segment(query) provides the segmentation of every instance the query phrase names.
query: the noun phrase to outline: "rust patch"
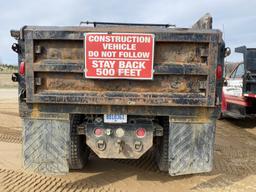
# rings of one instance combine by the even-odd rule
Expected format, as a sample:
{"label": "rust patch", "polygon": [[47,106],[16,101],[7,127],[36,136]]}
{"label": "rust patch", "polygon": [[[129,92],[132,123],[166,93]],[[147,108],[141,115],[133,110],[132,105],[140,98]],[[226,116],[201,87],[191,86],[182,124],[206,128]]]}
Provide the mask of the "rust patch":
{"label": "rust patch", "polygon": [[36,104],[33,104],[31,115],[32,118],[36,118],[41,116],[40,115],[39,104],[35,103]]}
{"label": "rust patch", "polygon": [[37,87],[36,92],[38,93],[48,91],[55,91],[64,92],[69,91],[76,92],[86,91],[86,92],[90,91],[107,92],[105,91],[125,92],[148,93],[153,93],[151,92],[160,93],[205,93],[205,90],[200,88],[200,82],[206,81],[206,76],[173,75],[163,75],[155,76],[154,81],[144,81],[136,80],[132,81],[126,80],[96,80],[84,79],[83,74],[79,74],[55,73],[49,73],[39,72],[41,73],[36,73],[36,77],[40,77],[42,80],[42,84]]}
{"label": "rust patch", "polygon": [[[208,46],[210,46],[206,43],[202,44],[194,43],[180,43],[182,42],[177,43],[171,42],[173,43],[166,43],[162,42],[164,43],[157,43],[155,50],[155,63],[162,64],[167,64],[171,63],[180,64],[186,64],[191,63],[206,64],[206,60],[203,58],[208,55],[202,54],[203,50],[208,50]],[[203,51],[206,52],[208,51]]]}
{"label": "rust patch", "polygon": [[[154,56],[155,60],[154,62],[158,64],[168,64],[172,63],[179,64],[186,64],[193,63],[202,64],[206,64],[207,60],[209,45],[208,43],[202,43],[174,42],[156,42]],[[34,62],[39,62],[43,60],[57,60],[65,62],[69,61],[70,64],[75,63],[84,63],[84,49],[82,40],[76,40],[70,41],[64,40],[60,41],[54,40],[49,40],[45,41],[41,40],[39,41],[35,41],[35,47],[41,46],[41,54],[34,54]]]}

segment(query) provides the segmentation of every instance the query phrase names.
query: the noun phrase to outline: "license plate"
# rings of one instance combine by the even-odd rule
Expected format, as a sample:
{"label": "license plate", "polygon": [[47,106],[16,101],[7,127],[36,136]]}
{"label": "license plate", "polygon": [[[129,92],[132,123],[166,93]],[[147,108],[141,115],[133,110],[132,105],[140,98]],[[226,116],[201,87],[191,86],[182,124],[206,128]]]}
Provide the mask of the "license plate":
{"label": "license plate", "polygon": [[104,122],[107,123],[127,123],[127,115],[121,114],[104,114]]}

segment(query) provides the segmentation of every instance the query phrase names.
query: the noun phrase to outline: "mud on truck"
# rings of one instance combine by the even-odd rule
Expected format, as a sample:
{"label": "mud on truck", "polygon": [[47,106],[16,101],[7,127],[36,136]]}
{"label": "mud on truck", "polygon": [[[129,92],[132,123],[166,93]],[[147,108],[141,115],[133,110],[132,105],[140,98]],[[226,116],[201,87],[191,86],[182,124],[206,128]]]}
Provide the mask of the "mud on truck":
{"label": "mud on truck", "polygon": [[208,13],[190,28],[179,28],[163,24],[139,24],[90,22],[86,25],[67,27],[47,26],[25,26],[19,30],[12,30],[11,35],[18,41],[12,45],[12,49],[18,53],[19,72],[12,75],[13,81],[17,81],[19,85],[19,110],[23,123],[23,160],[25,169],[48,174],[63,174],[72,169],[82,169],[86,164],[90,153],[96,154],[99,158],[118,159],[138,159],[149,150],[153,151],[159,170],[169,172],[171,176],[211,171],[213,164],[213,151],[216,121],[220,110],[222,79],[222,74],[225,52],[225,48],[221,32],[212,28],[212,18]]}

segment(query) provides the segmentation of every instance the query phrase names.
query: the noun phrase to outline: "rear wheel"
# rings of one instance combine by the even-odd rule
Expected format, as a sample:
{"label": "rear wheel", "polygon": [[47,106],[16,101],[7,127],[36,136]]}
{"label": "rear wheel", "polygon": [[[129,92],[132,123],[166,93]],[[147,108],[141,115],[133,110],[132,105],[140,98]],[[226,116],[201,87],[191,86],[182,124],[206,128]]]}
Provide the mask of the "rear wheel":
{"label": "rear wheel", "polygon": [[169,168],[168,158],[169,144],[169,118],[162,118],[160,122],[164,129],[163,130],[163,136],[157,138],[157,153],[156,158],[157,164],[160,170],[163,171],[167,172]]}
{"label": "rear wheel", "polygon": [[86,137],[83,135],[79,135],[78,136],[76,127],[81,123],[82,123],[83,117],[82,115],[74,115],[71,117],[70,134],[70,151],[69,168],[72,169],[82,169],[86,164],[88,160],[89,154],[89,150],[86,144]]}

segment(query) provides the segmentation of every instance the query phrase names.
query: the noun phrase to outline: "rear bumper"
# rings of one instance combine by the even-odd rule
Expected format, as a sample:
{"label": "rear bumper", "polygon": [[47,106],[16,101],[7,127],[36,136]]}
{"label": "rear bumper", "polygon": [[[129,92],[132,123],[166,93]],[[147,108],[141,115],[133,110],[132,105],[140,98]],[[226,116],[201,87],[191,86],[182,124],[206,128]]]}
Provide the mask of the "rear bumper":
{"label": "rear bumper", "polygon": [[[85,133],[86,137],[86,143],[97,156],[101,158],[124,159],[137,159],[143,155],[147,151],[152,147],[153,143],[153,136],[154,128],[153,124],[149,119],[148,121],[144,120],[146,122],[140,123],[141,122],[131,123],[120,124],[98,123],[94,123],[84,124]],[[143,128],[146,134],[141,137],[137,136],[136,132],[139,128]],[[96,135],[95,132],[96,129],[102,130],[100,135]]]}
{"label": "rear bumper", "polygon": [[251,119],[255,119],[256,118],[256,114],[248,114],[244,115],[236,113],[231,112],[229,111],[225,111],[227,112],[222,112],[223,116],[229,117],[237,119],[247,119],[245,118]]}
{"label": "rear bumper", "polygon": [[246,97],[253,98],[255,98],[256,100],[256,94],[249,93],[248,95],[247,93],[243,95]]}

